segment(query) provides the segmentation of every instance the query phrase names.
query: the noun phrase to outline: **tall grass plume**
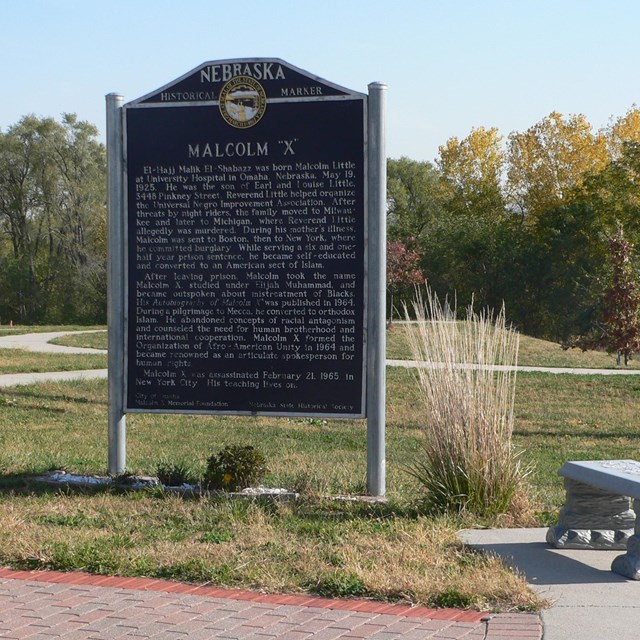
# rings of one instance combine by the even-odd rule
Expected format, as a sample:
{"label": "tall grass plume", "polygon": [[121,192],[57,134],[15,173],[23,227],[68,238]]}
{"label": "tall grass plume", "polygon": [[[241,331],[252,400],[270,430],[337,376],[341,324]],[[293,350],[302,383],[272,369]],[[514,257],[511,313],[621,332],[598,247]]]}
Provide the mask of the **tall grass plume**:
{"label": "tall grass plume", "polygon": [[436,511],[467,511],[483,516],[507,512],[521,487],[525,472],[512,443],[516,373],[519,341],[518,333],[506,325],[504,306],[497,316],[487,311],[476,313],[471,304],[466,310],[466,318],[458,321],[456,308],[442,302],[427,288],[424,294],[419,290],[411,309],[405,307],[405,318],[416,317],[417,331],[414,323],[406,325],[413,358],[424,363],[415,370],[424,406],[424,436],[421,449],[413,462],[408,465],[409,471],[425,489],[427,507]]}

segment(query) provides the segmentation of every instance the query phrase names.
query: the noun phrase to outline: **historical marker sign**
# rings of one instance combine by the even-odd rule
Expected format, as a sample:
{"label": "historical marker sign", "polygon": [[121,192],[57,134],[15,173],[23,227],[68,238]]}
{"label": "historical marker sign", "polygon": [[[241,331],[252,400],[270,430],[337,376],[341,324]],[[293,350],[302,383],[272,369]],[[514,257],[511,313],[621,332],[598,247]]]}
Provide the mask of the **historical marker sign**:
{"label": "historical marker sign", "polygon": [[125,411],[277,414],[358,417],[365,416],[366,230],[366,95],[338,87],[274,58],[206,63],[172,83],[124,106],[126,177],[125,196],[127,254]]}

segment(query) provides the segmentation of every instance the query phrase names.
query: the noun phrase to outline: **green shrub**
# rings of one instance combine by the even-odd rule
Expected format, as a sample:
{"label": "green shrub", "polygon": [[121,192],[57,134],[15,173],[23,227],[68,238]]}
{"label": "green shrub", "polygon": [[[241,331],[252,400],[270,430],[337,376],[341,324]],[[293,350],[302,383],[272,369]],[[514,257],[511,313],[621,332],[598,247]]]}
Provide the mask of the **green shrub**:
{"label": "green shrub", "polygon": [[210,544],[219,544],[233,540],[233,534],[223,531],[211,531],[202,535],[198,540],[200,542]]}
{"label": "green shrub", "polygon": [[123,488],[130,487],[135,484],[138,480],[137,476],[131,472],[125,471],[116,475],[112,476],[112,483],[115,488]]}
{"label": "green shrub", "polygon": [[440,593],[434,595],[431,599],[429,603],[432,606],[440,608],[449,608],[468,609],[473,607],[475,603],[475,599],[474,596],[462,593],[455,589],[451,588],[445,590]]}
{"label": "green shrub", "polygon": [[364,597],[368,595],[368,591],[364,583],[359,576],[353,573],[338,569],[332,574],[322,576],[318,581],[313,590],[318,594],[325,597],[341,598],[354,597]]}
{"label": "green shrub", "polygon": [[255,486],[264,476],[267,472],[265,455],[251,446],[230,445],[223,448],[220,452],[209,457],[207,461],[207,467],[204,478],[204,485],[210,489],[230,491],[238,491],[248,487]]}

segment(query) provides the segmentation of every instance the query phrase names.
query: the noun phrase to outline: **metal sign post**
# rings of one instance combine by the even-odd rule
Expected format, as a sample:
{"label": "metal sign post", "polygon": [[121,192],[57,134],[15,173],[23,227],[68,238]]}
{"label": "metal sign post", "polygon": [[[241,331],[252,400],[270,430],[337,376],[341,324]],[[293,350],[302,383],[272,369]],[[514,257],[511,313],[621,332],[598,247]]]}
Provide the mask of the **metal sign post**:
{"label": "metal sign post", "polygon": [[367,492],[373,496],[384,496],[386,484],[385,436],[386,414],[386,337],[385,314],[386,290],[386,155],[385,142],[386,84],[372,82],[369,87],[368,122],[368,238],[369,260],[368,272],[369,312],[368,327],[367,440]]}
{"label": "metal sign post", "polygon": [[125,259],[125,248],[123,194],[123,138],[122,115],[123,96],[113,93],[106,96],[107,112],[108,232],[108,470],[110,475],[117,475],[125,472],[126,462],[126,417],[124,411],[124,341],[125,307],[124,301],[125,279],[124,271]]}

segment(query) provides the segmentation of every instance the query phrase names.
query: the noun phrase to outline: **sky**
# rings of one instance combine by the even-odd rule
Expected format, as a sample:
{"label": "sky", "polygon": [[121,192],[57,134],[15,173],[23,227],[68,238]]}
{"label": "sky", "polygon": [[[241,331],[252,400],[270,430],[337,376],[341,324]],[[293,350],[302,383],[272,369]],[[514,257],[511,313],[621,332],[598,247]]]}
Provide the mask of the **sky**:
{"label": "sky", "polygon": [[386,156],[433,162],[440,146],[452,137],[465,138],[474,127],[496,127],[503,136],[528,129],[551,112],[584,115],[596,130],[640,103],[640,47],[638,43],[640,4],[637,0],[87,0],[0,0],[0,131],[5,131],[27,114],[60,118],[62,113],[73,113],[97,126],[104,142],[106,93],[119,92],[129,101],[164,85],[206,61],[262,57],[277,58],[337,84],[362,92],[374,81],[388,84]]}

